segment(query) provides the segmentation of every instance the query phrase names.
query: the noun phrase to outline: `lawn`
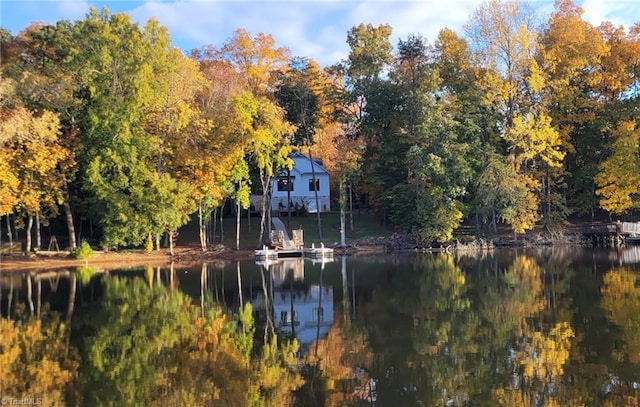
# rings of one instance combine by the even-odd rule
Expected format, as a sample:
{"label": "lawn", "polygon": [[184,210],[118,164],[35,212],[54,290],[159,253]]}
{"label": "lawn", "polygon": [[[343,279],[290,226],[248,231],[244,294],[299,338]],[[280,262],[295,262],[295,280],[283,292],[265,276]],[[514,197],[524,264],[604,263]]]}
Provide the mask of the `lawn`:
{"label": "lawn", "polygon": [[[384,227],[371,213],[363,211],[353,213],[353,230],[350,230],[348,214],[346,220],[346,236],[347,244],[353,240],[364,237],[389,236],[394,231]],[[307,214],[299,216],[292,215],[289,226],[286,214],[280,218],[288,229],[291,238],[291,230],[302,228],[304,235],[305,247],[314,244],[319,245],[321,241],[318,234],[317,219],[316,214]],[[260,232],[260,216],[252,216],[250,222],[245,214],[241,219],[240,242],[240,249],[251,249],[255,248]],[[329,245],[340,242],[340,216],[338,211],[321,213],[321,219],[323,235],[322,243]],[[216,228],[215,244],[223,244],[230,247],[235,247],[236,238],[235,233],[235,217],[229,215],[223,219],[222,226],[223,234],[221,242],[220,224],[218,219]],[[197,219],[193,219],[190,223],[180,229],[177,243],[179,246],[199,244]]]}

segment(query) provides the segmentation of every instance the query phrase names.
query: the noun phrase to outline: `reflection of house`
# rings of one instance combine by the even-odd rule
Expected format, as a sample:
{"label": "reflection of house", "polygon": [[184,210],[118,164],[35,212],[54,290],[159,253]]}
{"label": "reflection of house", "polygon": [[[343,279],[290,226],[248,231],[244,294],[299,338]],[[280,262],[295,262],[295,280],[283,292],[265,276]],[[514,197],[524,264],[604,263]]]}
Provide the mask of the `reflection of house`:
{"label": "reflection of house", "polygon": [[[273,295],[274,324],[283,332],[292,332],[292,321],[296,337],[301,345],[310,345],[317,337],[321,338],[326,337],[334,321],[333,308],[333,287],[329,286],[312,285],[307,292],[303,290],[290,290],[280,289],[275,291]],[[255,308],[265,308],[264,298],[260,293],[253,303]]]}
{"label": "reflection of house", "polygon": [[[293,211],[305,209],[309,212],[316,213],[315,190],[318,190],[318,203],[321,212],[328,211],[330,206],[329,173],[323,168],[321,164],[314,160],[312,169],[312,164],[307,156],[300,154],[292,154],[290,158],[294,161],[293,167],[289,173],[285,171],[278,176],[274,176],[272,183],[271,196],[271,211],[287,212],[287,203],[290,202],[291,210]],[[258,212],[262,196],[251,195],[251,203]],[[314,184],[313,171],[315,173],[315,182]],[[288,202],[288,194],[291,198]]]}

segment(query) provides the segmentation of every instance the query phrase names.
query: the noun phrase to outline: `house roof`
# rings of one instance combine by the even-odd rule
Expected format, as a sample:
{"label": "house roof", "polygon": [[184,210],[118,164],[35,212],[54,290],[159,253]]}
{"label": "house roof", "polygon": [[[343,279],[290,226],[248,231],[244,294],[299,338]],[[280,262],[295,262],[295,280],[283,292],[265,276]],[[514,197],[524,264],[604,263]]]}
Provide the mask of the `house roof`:
{"label": "house roof", "polygon": [[[312,173],[311,163],[308,156],[298,153],[293,153],[290,157],[294,162],[294,166],[292,170],[301,174],[308,174]],[[316,175],[321,174],[328,174],[328,171],[318,163],[315,159],[313,165]]]}

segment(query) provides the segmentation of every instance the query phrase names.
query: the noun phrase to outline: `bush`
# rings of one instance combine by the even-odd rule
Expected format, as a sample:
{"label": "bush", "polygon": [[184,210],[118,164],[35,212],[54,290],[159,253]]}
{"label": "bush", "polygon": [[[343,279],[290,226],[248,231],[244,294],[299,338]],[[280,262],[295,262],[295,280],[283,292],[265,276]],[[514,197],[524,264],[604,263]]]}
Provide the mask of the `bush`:
{"label": "bush", "polygon": [[86,259],[90,257],[94,254],[94,252],[90,245],[85,241],[82,241],[80,245],[76,247],[76,249],[72,252],[72,256],[75,258],[80,259]]}

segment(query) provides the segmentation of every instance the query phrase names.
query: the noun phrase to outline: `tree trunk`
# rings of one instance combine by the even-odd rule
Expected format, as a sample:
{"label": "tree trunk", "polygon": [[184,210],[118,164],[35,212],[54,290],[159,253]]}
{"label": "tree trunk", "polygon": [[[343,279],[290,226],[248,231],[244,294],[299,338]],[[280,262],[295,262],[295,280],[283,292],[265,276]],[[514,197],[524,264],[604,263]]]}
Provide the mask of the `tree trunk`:
{"label": "tree trunk", "polygon": [[211,245],[215,245],[215,242],[217,230],[217,222],[216,224],[217,218],[218,208],[216,207],[213,212],[213,216],[211,221],[212,227]]}
{"label": "tree trunk", "polygon": [[7,233],[9,242],[9,251],[11,255],[13,251],[13,238],[11,226],[10,214],[6,214]]}
{"label": "tree trunk", "polygon": [[266,174],[265,170],[261,170],[261,177],[260,175],[263,191],[261,203],[261,222],[259,240],[259,246],[266,244],[267,239],[266,232],[270,225],[267,225],[267,212],[270,212],[269,187],[270,180],[270,176]]}
{"label": "tree trunk", "polygon": [[496,214],[496,210],[495,205],[492,209],[492,225],[493,233],[496,234],[497,234],[497,223]]}
{"label": "tree trunk", "polygon": [[352,185],[350,182],[349,187],[349,207],[350,227],[350,231],[352,231],[354,230],[353,221],[353,202]]}
{"label": "tree trunk", "polygon": [[318,235],[320,242],[324,241],[323,240],[322,228],[320,210],[318,194],[318,188],[315,171],[315,167],[312,155],[311,146],[308,146],[308,150],[312,173],[312,179],[313,185],[316,210],[317,219]]}
{"label": "tree trunk", "polygon": [[340,246],[344,248],[346,245],[346,238],[345,234],[346,222],[345,210],[346,202],[346,198],[345,183],[343,179],[341,179],[339,185],[339,193],[340,215]]}
{"label": "tree trunk", "polygon": [[32,213],[28,213],[28,219],[26,231],[26,237],[25,252],[24,254],[28,256],[31,251],[32,241],[32,230],[34,217]]}
{"label": "tree trunk", "polygon": [[42,246],[41,241],[42,243],[41,232],[41,228],[40,217],[39,213],[36,213],[36,239],[35,250],[40,251]]}
{"label": "tree trunk", "polygon": [[71,250],[74,250],[77,246],[76,234],[73,219],[73,214],[70,206],[69,199],[69,195],[67,192],[64,200],[63,205],[65,214],[65,218],[67,226],[69,241],[69,246]]}
{"label": "tree trunk", "polygon": [[174,255],[174,245],[176,237],[176,232],[171,231],[169,232],[168,233],[169,240],[170,254],[172,258]]}
{"label": "tree trunk", "polygon": [[249,207],[247,210],[247,224],[248,230],[250,233],[251,229],[251,203]]}
{"label": "tree trunk", "polygon": [[237,210],[236,217],[236,250],[240,250],[240,236],[241,216],[241,208],[240,203],[238,200],[236,207],[236,212]]}
{"label": "tree trunk", "polygon": [[224,230],[223,223],[224,213],[224,209],[226,202],[226,200],[223,200],[222,205],[220,211],[219,223],[220,227],[220,244],[224,244]]}
{"label": "tree trunk", "polygon": [[291,229],[291,224],[290,226],[291,220],[291,178],[290,171],[288,168],[287,173],[287,228]]}
{"label": "tree trunk", "polygon": [[199,231],[199,236],[202,252],[206,251],[207,244],[206,239],[206,226],[203,217],[202,204],[201,200],[198,205],[198,209]]}

